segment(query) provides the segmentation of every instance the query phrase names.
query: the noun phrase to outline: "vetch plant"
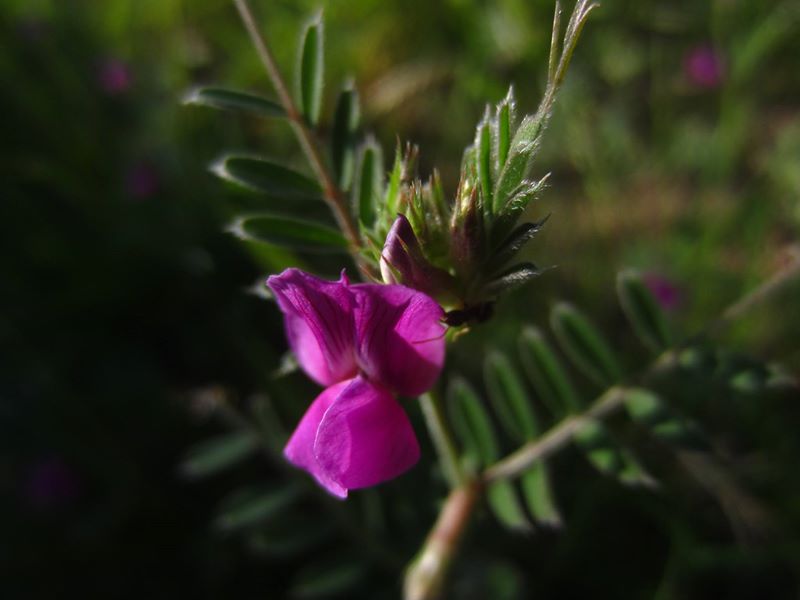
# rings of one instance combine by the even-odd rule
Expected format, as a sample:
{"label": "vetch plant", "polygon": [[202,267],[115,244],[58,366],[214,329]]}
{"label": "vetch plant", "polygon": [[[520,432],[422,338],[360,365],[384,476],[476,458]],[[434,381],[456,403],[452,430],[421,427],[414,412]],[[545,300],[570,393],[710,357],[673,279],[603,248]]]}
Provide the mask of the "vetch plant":
{"label": "vetch plant", "polygon": [[[280,467],[289,463],[308,472],[327,493],[315,496],[332,517],[325,531],[335,522],[342,536],[351,538],[361,558],[319,568],[328,591],[340,592],[360,583],[368,562],[396,577],[405,561],[404,594],[409,599],[439,598],[471,517],[483,503],[512,535],[570,526],[560,507],[549,458],[572,445],[600,475],[653,494],[663,486],[620,429],[642,430],[660,451],[669,454],[717,500],[735,527],[740,515],[728,509],[730,493],[756,507],[756,503],[729,474],[698,421],[681,402],[685,387],[762,390],[794,384],[772,366],[735,360],[709,339],[798,274],[798,259],[702,331],[685,339],[675,335],[645,280],[636,271],[624,270],[616,282],[621,309],[652,361],[643,369],[629,372],[604,334],[581,309],[559,302],[550,312],[551,335],[530,324],[518,334],[519,365],[498,350],[487,349],[482,379],[449,364],[447,381],[436,384],[443,368],[446,344],[493,316],[493,307],[502,295],[538,276],[541,270],[518,256],[547,220],[529,218],[529,206],[546,186],[547,174],[533,174],[533,163],[584,24],[596,4],[578,0],[562,34],[560,5],[556,2],[545,92],[536,112],[520,116],[512,88],[496,106],[487,108],[461,160],[460,183],[451,198],[435,170],[425,181],[416,174],[417,148],[399,145],[387,177],[381,148],[371,135],[360,136],[357,91],[348,84],[338,96],[327,143],[323,141],[323,26],[320,16],[309,22],[301,38],[295,95],[289,90],[245,0],[233,0],[277,94],[277,100],[221,88],[199,88],[185,97],[188,103],[289,121],[310,167],[311,177],[270,159],[246,154],[224,155],[211,170],[222,179],[260,195],[268,211],[240,215],[228,229],[242,239],[287,248],[313,261],[314,252],[349,256],[365,283],[351,283],[344,273],[333,282],[292,267],[266,281],[283,316],[289,346],[297,365],[314,381],[324,387],[287,439],[269,399],[255,400],[256,425],[223,398],[216,407],[237,432],[190,451],[184,472],[203,476],[235,464],[260,448]],[[351,502],[330,504],[329,494],[344,499],[350,490],[374,486],[405,473],[420,457],[418,441],[398,396],[417,396],[442,475],[451,487],[436,520],[416,556],[398,556],[387,539],[352,521]],[[225,504],[219,527],[226,530],[254,529],[291,510],[305,493],[299,483],[234,493]],[[256,548],[272,548],[279,535],[274,528],[249,538]],[[307,595],[312,577],[305,572],[297,585]],[[303,537],[292,527],[289,542]],[[381,513],[378,500],[368,514]],[[309,547],[320,540],[309,534]]]}

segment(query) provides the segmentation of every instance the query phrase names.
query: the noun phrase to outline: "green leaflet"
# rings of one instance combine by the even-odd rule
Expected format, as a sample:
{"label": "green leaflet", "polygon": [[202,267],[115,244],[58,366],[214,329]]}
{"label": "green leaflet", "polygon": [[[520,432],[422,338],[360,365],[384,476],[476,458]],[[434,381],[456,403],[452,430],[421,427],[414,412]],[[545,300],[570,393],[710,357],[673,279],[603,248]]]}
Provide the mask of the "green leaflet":
{"label": "green leaflet", "polygon": [[484,377],[490,400],[501,423],[515,441],[521,442],[535,439],[540,429],[525,389],[522,382],[507,358],[498,352],[492,352],[487,357],[484,363]]}
{"label": "green leaflet", "polygon": [[494,429],[479,397],[469,384],[461,378],[453,379],[448,389],[447,398],[453,425],[465,448],[465,454],[475,467],[485,467],[496,461],[500,456]]}
{"label": "green leaflet", "polygon": [[188,450],[180,466],[181,473],[190,478],[196,478],[205,477],[219,472],[236,464],[254,453],[259,445],[259,440],[254,434],[247,432],[236,432],[209,439],[195,445]]}
{"label": "green leaflet", "polygon": [[485,289],[488,296],[496,296],[516,288],[522,285],[540,274],[538,269],[533,263],[520,263],[509,268],[494,279],[486,284]]}
{"label": "green leaflet", "polygon": [[219,531],[230,532],[251,526],[277,516],[294,503],[301,496],[301,489],[291,484],[282,486],[252,487],[238,490],[230,494],[223,502],[219,511],[219,515],[215,521],[215,526]]}
{"label": "green leaflet", "polygon": [[597,330],[583,314],[572,306],[566,303],[558,303],[551,312],[551,325],[561,346],[565,353],[582,372],[601,387],[607,387],[619,381],[621,377],[622,371],[615,356],[607,343],[601,336]]}
{"label": "green leaflet", "polygon": [[331,135],[331,153],[333,170],[340,187],[344,190],[348,190],[352,183],[354,164],[354,152],[355,134],[357,130],[359,121],[359,107],[358,96],[354,88],[350,86],[342,90],[337,100]]}
{"label": "green leaflet", "polygon": [[256,192],[263,193],[278,199],[293,200],[320,200],[322,192],[318,184],[313,180],[284,166],[265,159],[251,156],[235,155],[226,155],[212,165],[211,171],[221,178]]}
{"label": "green leaflet", "polygon": [[489,485],[486,491],[486,498],[490,508],[497,519],[501,524],[510,530],[519,532],[532,530],[532,525],[526,515],[517,495],[515,488],[509,481],[503,480],[498,480]]}
{"label": "green leaflet", "polygon": [[631,419],[647,427],[655,438],[667,444],[697,450],[706,450],[708,445],[700,428],[694,421],[684,419],[673,413],[655,393],[649,390],[640,388],[626,390],[625,405],[626,409]]}
{"label": "green leaflet", "polygon": [[483,197],[484,208],[489,211],[492,207],[492,187],[493,171],[491,145],[492,146],[491,126],[488,106],[487,108],[484,117],[477,127],[475,143],[476,155],[476,163],[477,171]]}
{"label": "green leaflet", "polygon": [[365,227],[371,227],[375,220],[378,200],[383,196],[384,172],[382,150],[374,139],[370,139],[361,147],[353,191],[354,205],[360,221]]}
{"label": "green leaflet", "polygon": [[339,231],[318,223],[269,214],[258,214],[238,217],[228,230],[242,240],[260,242],[307,252],[314,252],[347,251],[347,241]]}
{"label": "green leaflet", "polygon": [[318,122],[321,110],[323,83],[324,59],[323,46],[323,26],[320,14],[311,21],[306,28],[302,38],[298,79],[298,91],[299,103],[303,115],[310,124],[315,126]]}
{"label": "green leaflet", "polygon": [[368,569],[363,560],[359,558],[348,556],[338,556],[321,560],[303,567],[297,573],[289,593],[291,598],[304,599],[342,597],[344,593],[360,584],[367,575]]}
{"label": "green leaflet", "polygon": [[560,527],[562,523],[562,518],[555,499],[546,463],[538,462],[522,475],[520,480],[524,499],[531,514],[538,523],[548,527]]}
{"label": "green leaflet", "polygon": [[520,336],[518,344],[520,353],[520,357],[530,381],[541,399],[550,409],[554,415],[560,416],[567,412],[576,412],[580,410],[580,401],[578,395],[561,362],[548,342],[538,328],[530,326],[525,328]]}
{"label": "green leaflet", "polygon": [[634,330],[645,345],[656,352],[662,351],[671,345],[671,340],[665,317],[656,300],[637,273],[630,270],[619,272],[617,279],[617,292],[622,308]]}
{"label": "green leaflet", "polygon": [[501,170],[494,188],[493,201],[493,213],[498,214],[502,213],[515,192],[527,175],[528,167],[534,153],[539,145],[545,119],[537,113],[536,115],[529,115],[525,117],[511,140],[509,152],[504,166]]}
{"label": "green leaflet", "polygon": [[213,87],[202,87],[191,90],[183,99],[183,104],[202,106],[225,110],[240,112],[262,117],[285,117],[286,113],[282,106],[272,101],[253,94],[235,90]]}
{"label": "green leaflet", "polygon": [[[453,425],[464,446],[467,460],[474,467],[487,467],[499,459],[499,450],[494,428],[480,398],[466,381],[457,377],[450,383],[447,396]],[[513,485],[504,479],[491,483],[486,492],[487,501],[493,513],[501,524],[514,531],[529,530],[531,525],[520,503]]]}

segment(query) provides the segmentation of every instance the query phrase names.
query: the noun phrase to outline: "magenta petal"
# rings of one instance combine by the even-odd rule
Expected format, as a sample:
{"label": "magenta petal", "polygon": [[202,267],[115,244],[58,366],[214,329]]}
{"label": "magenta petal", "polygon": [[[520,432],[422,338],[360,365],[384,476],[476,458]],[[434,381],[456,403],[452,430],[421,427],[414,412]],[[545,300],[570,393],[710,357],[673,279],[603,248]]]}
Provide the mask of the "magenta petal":
{"label": "magenta petal", "polygon": [[345,275],[337,282],[326,281],[296,269],[288,269],[279,275],[269,277],[267,284],[273,291],[280,309],[284,313],[286,334],[290,345],[304,371],[314,380],[322,385],[329,385],[353,377],[357,370],[354,352],[353,311],[353,301]]}
{"label": "magenta petal", "polygon": [[389,392],[359,376],[350,383],[331,404],[318,427],[314,448],[314,453],[319,466],[331,480],[348,489],[362,488],[375,485],[398,476],[415,464],[419,457],[419,446],[407,416],[402,408]]}
{"label": "magenta petal", "polygon": [[314,455],[314,444],[318,429],[325,413],[340,393],[351,384],[353,380],[347,380],[330,387],[323,391],[314,401],[306,412],[292,435],[283,452],[286,459],[294,465],[307,471],[328,491],[336,496],[344,499],[347,495],[347,489],[329,477],[319,465]]}
{"label": "magenta petal", "polygon": [[445,349],[444,328],[441,321],[444,315],[442,308],[432,299],[423,293],[398,285],[361,284],[349,287],[356,299],[355,320],[359,366],[372,379],[384,386],[403,395],[415,396],[422,393],[431,387],[440,373],[444,362]]}

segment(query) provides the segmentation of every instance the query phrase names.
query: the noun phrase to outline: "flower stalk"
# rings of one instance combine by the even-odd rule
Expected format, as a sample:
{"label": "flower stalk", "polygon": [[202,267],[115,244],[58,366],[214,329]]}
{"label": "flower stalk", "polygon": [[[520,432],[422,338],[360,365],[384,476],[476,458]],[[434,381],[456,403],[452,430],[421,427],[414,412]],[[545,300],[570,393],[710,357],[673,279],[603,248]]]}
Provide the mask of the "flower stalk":
{"label": "flower stalk", "polygon": [[480,496],[480,482],[473,481],[452,490],[441,509],[437,520],[417,557],[408,568],[404,581],[404,600],[433,600],[439,597],[445,582],[447,574],[459,547],[474,507]]}

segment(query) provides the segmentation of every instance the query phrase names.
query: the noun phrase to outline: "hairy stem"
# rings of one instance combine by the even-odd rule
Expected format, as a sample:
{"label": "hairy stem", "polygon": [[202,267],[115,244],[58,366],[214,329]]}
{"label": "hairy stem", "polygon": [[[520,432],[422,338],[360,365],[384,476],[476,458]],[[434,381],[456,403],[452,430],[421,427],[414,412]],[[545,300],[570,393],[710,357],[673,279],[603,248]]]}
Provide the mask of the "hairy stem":
{"label": "hairy stem", "polygon": [[452,561],[456,554],[474,507],[480,495],[480,486],[478,482],[472,482],[452,490],[441,509],[439,516],[417,557],[408,568],[404,581],[404,600],[433,600],[439,597]]}
{"label": "hairy stem", "polygon": [[432,390],[420,396],[420,403],[428,430],[437,452],[441,466],[451,488],[455,488],[464,483],[465,477],[459,461],[457,448],[447,427],[443,412],[441,399],[436,391]]}
{"label": "hairy stem", "polygon": [[626,388],[618,385],[610,388],[603,394],[583,413],[566,418],[538,439],[521,447],[510,455],[486,469],[482,475],[483,481],[487,483],[499,479],[515,477],[528,469],[536,463],[545,459],[561,449],[571,441],[574,434],[591,421],[601,419],[614,412],[622,406],[626,397]]}
{"label": "hairy stem", "polygon": [[348,209],[343,194],[323,161],[318,142],[293,101],[273,56],[263,37],[256,26],[254,16],[246,0],[233,0],[245,27],[276,92],[303,151],[323,190],[324,199],[329,205],[339,225],[349,242],[350,250],[359,265],[361,263],[359,251],[362,246],[361,237]]}

